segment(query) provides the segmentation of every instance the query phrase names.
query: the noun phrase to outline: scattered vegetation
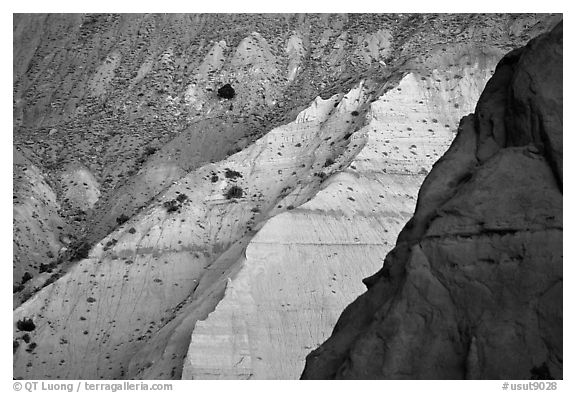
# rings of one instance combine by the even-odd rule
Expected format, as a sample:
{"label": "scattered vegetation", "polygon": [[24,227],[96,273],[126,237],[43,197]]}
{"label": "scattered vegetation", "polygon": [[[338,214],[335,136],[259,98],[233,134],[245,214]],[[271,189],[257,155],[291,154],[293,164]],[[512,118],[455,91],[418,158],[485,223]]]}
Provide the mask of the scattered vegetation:
{"label": "scattered vegetation", "polygon": [[189,199],[187,195],[185,194],[179,194],[175,199],[167,201],[164,202],[163,205],[166,209],[168,213],[179,211],[180,207]]}
{"label": "scattered vegetation", "polygon": [[120,215],[120,216],[116,218],[116,221],[118,225],[121,225],[129,220],[129,217],[127,215],[123,214]]}
{"label": "scattered vegetation", "polygon": [[29,344],[27,350],[26,348],[26,352],[27,352],[31,353],[37,346],[38,345],[34,342],[33,342]]}
{"label": "scattered vegetation", "polygon": [[185,194],[179,194],[177,198],[176,199],[178,202],[183,203],[187,200],[188,200],[188,196]]}
{"label": "scattered vegetation", "polygon": [[229,84],[225,84],[225,85],[218,89],[217,93],[218,97],[228,99],[232,99],[235,95],[235,91],[233,87]]}
{"label": "scattered vegetation", "polygon": [[177,200],[175,198],[174,200],[166,201],[163,204],[163,205],[166,209],[168,213],[171,213],[179,210],[179,204]]}
{"label": "scattered vegetation", "polygon": [[89,254],[90,248],[91,248],[89,244],[85,242],[82,242],[73,252],[71,258],[72,261],[76,261],[87,258]]}
{"label": "scattered vegetation", "polygon": [[231,199],[240,198],[243,196],[243,191],[241,187],[235,185],[231,187],[226,191],[225,196],[227,199]]}
{"label": "scattered vegetation", "polygon": [[242,177],[242,175],[240,172],[226,168],[225,173],[225,177],[229,179],[234,179],[238,177]]}
{"label": "scattered vegetation", "polygon": [[24,317],[23,319],[17,321],[16,326],[18,330],[25,331],[33,331],[36,327],[32,319]]}
{"label": "scattered vegetation", "polygon": [[46,272],[51,273],[54,268],[56,267],[56,263],[52,262],[47,264],[41,263],[39,267],[39,273],[43,273]]}
{"label": "scattered vegetation", "polygon": [[43,287],[44,287],[51,284],[57,280],[57,279],[61,277],[61,273],[54,273],[46,280],[42,286]]}
{"label": "scattered vegetation", "polygon": [[25,272],[23,276],[22,275],[21,283],[24,284],[31,279],[32,279],[32,275],[28,272]]}
{"label": "scattered vegetation", "polygon": [[147,156],[149,156],[155,153],[158,149],[154,147],[148,146],[145,149],[144,154]]}

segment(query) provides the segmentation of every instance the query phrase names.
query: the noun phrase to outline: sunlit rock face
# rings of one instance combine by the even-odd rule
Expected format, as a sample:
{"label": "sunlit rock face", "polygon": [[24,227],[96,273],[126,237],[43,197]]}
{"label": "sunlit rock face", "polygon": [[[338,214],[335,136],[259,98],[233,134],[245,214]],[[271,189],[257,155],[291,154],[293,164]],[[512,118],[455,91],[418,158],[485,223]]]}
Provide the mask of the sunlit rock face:
{"label": "sunlit rock face", "polygon": [[[500,15],[53,15],[17,15],[14,22],[15,159],[15,232],[25,231],[25,237],[15,237],[15,284],[29,269],[32,276],[15,295],[14,321],[32,317],[36,328],[28,333],[15,328],[14,376],[25,378],[134,378],[157,379],[198,378],[299,378],[306,354],[328,338],[343,308],[363,292],[361,279],[377,271],[405,222],[413,213],[419,187],[432,165],[452,143],[459,119],[471,111],[502,54],[549,27],[558,16]],[[217,90],[229,83],[235,91],[233,98],[219,97]],[[22,175],[24,165],[33,170]]]}
{"label": "sunlit rock face", "polygon": [[422,185],[414,215],[399,235],[395,248],[389,253],[380,271],[364,281],[369,290],[345,309],[329,339],[308,356],[302,378],[419,379],[550,379],[563,377],[562,324],[562,236],[563,232],[562,213],[562,120],[562,54],[563,30],[561,22],[554,30],[531,41],[523,48],[511,52],[502,59],[482,94],[474,114],[463,118],[456,138],[447,152],[436,164]]}
{"label": "sunlit rock face", "polygon": [[[461,57],[462,65],[446,70],[433,69],[434,79],[426,74],[413,72],[406,74],[394,88],[387,91],[374,101],[353,91],[341,100],[350,117],[335,118],[339,112],[322,121],[323,135],[336,140],[348,136],[347,149],[340,152],[331,145],[335,153],[327,158],[328,167],[337,166],[342,168],[322,183],[322,187],[311,200],[295,208],[293,197],[302,191],[298,188],[286,197],[282,204],[291,206],[290,210],[269,220],[249,243],[239,272],[227,287],[224,298],[206,320],[196,322],[182,378],[272,378],[293,379],[299,376],[304,365],[304,356],[328,337],[342,309],[363,291],[361,279],[373,273],[379,268],[403,225],[412,215],[418,190],[426,174],[451,143],[457,126],[453,120],[471,111],[497,60],[495,56],[478,53]],[[335,130],[346,129],[344,121],[360,122],[358,131],[351,135],[338,135]],[[368,85],[359,85],[358,91],[369,91]],[[457,68],[464,76],[454,79]],[[450,55],[460,59],[461,51]]]}

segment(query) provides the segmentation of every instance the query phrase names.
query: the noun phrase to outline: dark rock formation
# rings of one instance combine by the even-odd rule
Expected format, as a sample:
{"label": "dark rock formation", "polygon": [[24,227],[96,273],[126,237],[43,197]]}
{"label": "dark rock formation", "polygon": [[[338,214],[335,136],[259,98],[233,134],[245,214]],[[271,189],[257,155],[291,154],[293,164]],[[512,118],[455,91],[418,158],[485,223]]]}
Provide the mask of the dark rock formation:
{"label": "dark rock formation", "polygon": [[396,246],[387,257],[383,269],[364,281],[369,289],[344,311],[331,337],[308,356],[302,379],[356,378],[365,379],[519,379],[563,377],[562,354],[562,236],[563,232],[562,213],[562,52],[563,30],[561,22],[554,30],[533,40],[523,48],[511,52],[502,59],[479,101],[475,114],[462,119],[458,136],[447,153],[436,164],[421,188],[415,213],[400,235]]}

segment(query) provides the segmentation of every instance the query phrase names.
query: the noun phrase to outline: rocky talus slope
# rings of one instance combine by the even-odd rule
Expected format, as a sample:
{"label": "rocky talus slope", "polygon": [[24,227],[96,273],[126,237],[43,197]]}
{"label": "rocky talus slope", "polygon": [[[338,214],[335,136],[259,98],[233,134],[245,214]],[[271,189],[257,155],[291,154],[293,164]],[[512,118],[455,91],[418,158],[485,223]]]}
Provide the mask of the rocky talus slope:
{"label": "rocky talus slope", "polygon": [[531,41],[526,47],[512,51],[503,58],[482,94],[474,114],[463,118],[456,138],[447,152],[434,166],[421,187],[414,216],[403,229],[393,250],[389,253],[381,270],[364,281],[369,290],[346,308],[329,339],[308,356],[302,378],[393,379],[413,378],[432,379],[563,379],[562,276],[562,200],[563,31],[561,22],[554,30]]}
{"label": "rocky talus slope", "polygon": [[[14,376],[20,378],[298,378],[307,353],[327,338],[343,308],[362,293],[361,278],[376,272],[414,208],[418,189],[431,166],[451,144],[460,118],[471,111],[500,57],[549,27],[559,16],[541,15],[402,15],[15,15],[14,33],[15,149],[15,245]],[[231,100],[217,96],[217,89],[225,83],[233,84],[236,94]],[[32,318],[35,328],[29,331],[16,321]]]}

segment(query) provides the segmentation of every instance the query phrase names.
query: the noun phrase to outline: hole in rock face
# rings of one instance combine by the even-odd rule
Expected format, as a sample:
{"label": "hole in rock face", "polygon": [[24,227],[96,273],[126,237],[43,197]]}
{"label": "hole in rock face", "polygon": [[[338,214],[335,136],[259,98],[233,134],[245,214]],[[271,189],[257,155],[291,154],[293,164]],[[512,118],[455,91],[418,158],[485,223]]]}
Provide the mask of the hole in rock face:
{"label": "hole in rock face", "polygon": [[232,99],[235,95],[235,91],[233,87],[229,84],[225,84],[225,85],[220,88],[219,88],[217,93],[218,97],[228,99]]}

